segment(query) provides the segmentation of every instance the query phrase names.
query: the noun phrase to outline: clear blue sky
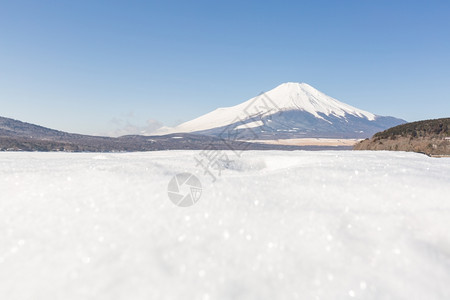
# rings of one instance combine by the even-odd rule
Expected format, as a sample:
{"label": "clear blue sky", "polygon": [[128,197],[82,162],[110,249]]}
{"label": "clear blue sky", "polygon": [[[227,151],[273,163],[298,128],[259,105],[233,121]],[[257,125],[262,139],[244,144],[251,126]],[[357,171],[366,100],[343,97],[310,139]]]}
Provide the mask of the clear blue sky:
{"label": "clear blue sky", "polygon": [[409,121],[450,116],[450,1],[353,0],[327,1],[113,1],[80,0],[74,1],[0,0],[0,115],[67,131],[94,134],[113,132],[123,126],[145,126],[146,120],[155,120],[171,126],[204,114],[218,107],[234,105],[287,81],[305,82],[344,102],[380,115],[392,115]]}

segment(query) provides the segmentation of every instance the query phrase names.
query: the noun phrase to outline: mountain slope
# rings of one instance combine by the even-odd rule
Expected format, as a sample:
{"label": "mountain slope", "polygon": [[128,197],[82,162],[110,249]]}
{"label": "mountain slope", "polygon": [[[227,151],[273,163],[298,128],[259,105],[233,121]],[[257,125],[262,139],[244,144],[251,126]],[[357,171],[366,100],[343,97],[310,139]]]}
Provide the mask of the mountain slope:
{"label": "mountain slope", "polygon": [[162,133],[189,132],[217,136],[232,134],[244,139],[302,138],[300,137],[356,138],[368,137],[379,131],[406,122],[403,120],[391,117],[382,117],[346,104],[326,95],[306,83],[289,83],[282,84],[266,93],[260,95],[233,107],[220,108],[193,120],[184,123],[174,128],[158,132]]}
{"label": "mountain slope", "polygon": [[430,155],[450,155],[450,118],[444,118],[440,119],[418,121],[397,126],[376,134],[371,139],[367,139],[355,145],[354,150],[383,150],[406,151],[421,152]]}
{"label": "mountain slope", "polygon": [[20,137],[27,138],[48,139],[57,138],[62,139],[67,138],[71,136],[71,134],[64,132],[56,130],[51,129],[41,126],[3,117],[0,117],[0,136],[7,137]]}

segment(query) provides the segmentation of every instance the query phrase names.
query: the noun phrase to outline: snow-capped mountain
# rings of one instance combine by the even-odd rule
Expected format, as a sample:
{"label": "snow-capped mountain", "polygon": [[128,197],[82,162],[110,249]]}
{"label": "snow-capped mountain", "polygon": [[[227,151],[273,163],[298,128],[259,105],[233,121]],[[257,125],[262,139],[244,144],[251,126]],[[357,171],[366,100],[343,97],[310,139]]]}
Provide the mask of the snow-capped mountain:
{"label": "snow-capped mountain", "polygon": [[239,136],[240,139],[267,139],[313,137],[334,138],[367,138],[377,132],[407,122],[396,118],[379,116],[341,102],[319,91],[306,83],[298,83],[288,82],[280,85],[269,91],[233,107],[219,108],[209,113],[190,121],[184,123],[174,128],[165,128],[160,130],[158,134],[173,133],[194,133],[224,137],[234,137]]}

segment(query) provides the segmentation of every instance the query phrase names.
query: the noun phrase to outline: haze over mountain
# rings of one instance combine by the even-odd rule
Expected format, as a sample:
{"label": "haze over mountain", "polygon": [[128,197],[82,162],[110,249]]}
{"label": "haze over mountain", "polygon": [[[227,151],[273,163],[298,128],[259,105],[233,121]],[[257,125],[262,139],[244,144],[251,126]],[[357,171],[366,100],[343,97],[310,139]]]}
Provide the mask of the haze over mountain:
{"label": "haze over mountain", "polygon": [[160,129],[156,134],[179,133],[196,133],[206,135],[224,137],[228,135],[238,136],[243,139],[278,139],[310,137],[323,138],[366,138],[371,136],[375,133],[393,126],[405,123],[406,121],[398,118],[381,116],[359,109],[339,101],[325,94],[305,83],[288,82],[280,85],[269,91],[235,106],[217,109],[207,114],[172,128],[165,127]]}

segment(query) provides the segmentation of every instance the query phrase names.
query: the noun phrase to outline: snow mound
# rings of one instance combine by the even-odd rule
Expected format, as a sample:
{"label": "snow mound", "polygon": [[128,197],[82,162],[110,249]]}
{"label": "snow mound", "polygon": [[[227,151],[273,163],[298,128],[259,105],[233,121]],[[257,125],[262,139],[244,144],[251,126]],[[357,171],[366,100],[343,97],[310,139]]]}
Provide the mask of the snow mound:
{"label": "snow mound", "polygon": [[217,170],[224,170],[245,171],[258,171],[262,170],[266,168],[266,164],[264,160],[262,159],[219,159],[218,162],[217,166],[214,168]]}
{"label": "snow mound", "polygon": [[[18,153],[0,153],[0,299],[24,299],[331,299],[450,299],[450,200],[450,160],[434,159],[419,154],[395,152],[345,151],[308,152],[248,151],[238,158],[232,151],[227,154],[233,162],[221,170],[221,175],[215,183],[195,162],[196,151],[114,154]],[[174,174],[191,172],[200,179],[203,189],[199,202],[188,208],[177,207],[168,198],[167,187]]]}

